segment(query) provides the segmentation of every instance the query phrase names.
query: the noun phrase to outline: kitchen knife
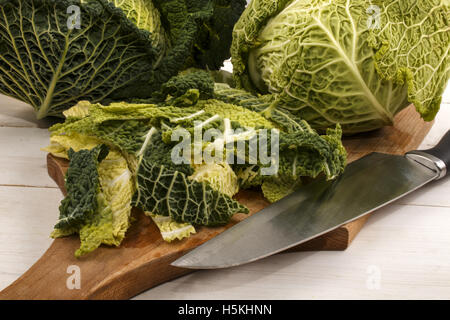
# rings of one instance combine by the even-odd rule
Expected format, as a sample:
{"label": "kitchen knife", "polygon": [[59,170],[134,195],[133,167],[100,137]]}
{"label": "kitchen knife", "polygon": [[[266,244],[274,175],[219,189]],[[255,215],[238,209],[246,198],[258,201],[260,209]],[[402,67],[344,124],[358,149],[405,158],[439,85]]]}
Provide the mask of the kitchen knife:
{"label": "kitchen knife", "polygon": [[338,179],[330,181],[319,179],[302,187],[297,191],[248,218],[173,262],[172,265],[177,267],[199,269],[210,269],[232,267],[255,261],[285,250],[317,237],[370,213],[422,187],[430,182],[445,177],[450,166],[450,130],[434,149],[410,152],[403,156],[373,153],[350,164]]}

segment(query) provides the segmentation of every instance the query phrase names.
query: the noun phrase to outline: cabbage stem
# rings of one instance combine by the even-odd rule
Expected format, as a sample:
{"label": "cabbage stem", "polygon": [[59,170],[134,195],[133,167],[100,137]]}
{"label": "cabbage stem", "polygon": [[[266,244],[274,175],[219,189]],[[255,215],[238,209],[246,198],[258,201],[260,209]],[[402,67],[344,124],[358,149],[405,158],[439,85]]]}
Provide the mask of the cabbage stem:
{"label": "cabbage stem", "polygon": [[38,112],[37,113],[37,119],[40,120],[48,116],[48,110],[50,109],[54,92],[57,84],[68,52],[69,42],[67,38],[66,37],[65,46],[65,47],[57,69],[56,69],[51,82],[48,88],[48,90],[45,99]]}

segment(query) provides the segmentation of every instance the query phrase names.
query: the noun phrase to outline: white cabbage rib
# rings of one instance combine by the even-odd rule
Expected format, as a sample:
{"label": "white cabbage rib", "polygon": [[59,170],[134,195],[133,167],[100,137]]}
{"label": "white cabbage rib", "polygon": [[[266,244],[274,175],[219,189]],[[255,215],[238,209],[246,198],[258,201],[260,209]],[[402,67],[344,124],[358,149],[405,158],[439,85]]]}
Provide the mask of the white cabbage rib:
{"label": "white cabbage rib", "polygon": [[168,37],[162,25],[159,11],[155,7],[152,0],[107,0],[113,3],[116,7],[120,8],[124,11],[128,18],[132,21],[141,29],[149,31],[152,35],[153,45],[161,51],[161,54],[164,54],[166,49],[170,45],[170,41],[168,41]]}

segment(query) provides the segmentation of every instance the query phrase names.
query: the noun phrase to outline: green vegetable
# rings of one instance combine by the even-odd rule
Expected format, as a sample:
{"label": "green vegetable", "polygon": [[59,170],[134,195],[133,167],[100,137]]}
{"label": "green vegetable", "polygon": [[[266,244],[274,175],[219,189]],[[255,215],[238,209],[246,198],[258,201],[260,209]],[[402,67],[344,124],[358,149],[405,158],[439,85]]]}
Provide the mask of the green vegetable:
{"label": "green vegetable", "polygon": [[[271,119],[258,112],[267,102],[263,99],[225,85],[217,85],[213,93],[216,99],[201,100],[199,91],[188,84],[185,94],[177,93],[156,104],[134,103],[113,103],[108,106],[82,101],[64,113],[66,121],[51,128],[51,145],[46,150],[58,156],[65,156],[70,148],[79,151],[85,149],[94,150],[99,145],[105,145],[125,163],[129,174],[125,175],[133,187],[134,194],[132,199],[129,192],[117,191],[128,195],[120,203],[140,208],[155,222],[165,240],[170,241],[187,237],[194,233],[197,225],[213,226],[226,224],[235,213],[247,213],[248,209],[232,198],[243,188],[261,187],[266,197],[271,201],[277,201],[296,189],[307,177],[314,178],[321,174],[331,179],[343,172],[346,162],[346,153],[340,140],[341,134],[339,127],[322,136],[318,134],[305,122],[287,113],[277,112],[278,116]],[[118,229],[124,234],[128,226],[122,218],[121,228],[111,228],[109,211],[101,208],[111,207],[111,198],[105,197],[105,202],[98,200],[95,222],[84,223],[79,231],[83,246],[77,255],[91,251],[102,243],[118,245],[123,238],[108,238]],[[270,142],[275,135],[279,137],[278,144],[268,145],[267,156],[274,155],[275,150],[279,147],[279,158],[267,162],[251,154],[252,145]],[[211,129],[217,130],[221,134],[195,144],[195,134],[206,134]],[[98,168],[101,190],[105,189],[103,181],[108,174],[102,168],[109,158],[91,168]],[[181,149],[189,152],[180,163],[173,160],[173,155],[178,155]],[[275,164],[278,170],[271,175],[265,175],[263,171]],[[202,157],[209,150],[216,161],[211,163]],[[173,134],[182,129],[184,140],[173,139]],[[181,107],[170,105],[180,99],[190,102]],[[187,99],[193,92],[197,92],[197,100]],[[244,146],[245,154],[239,154],[238,145]],[[185,74],[172,81],[186,79]],[[224,150],[223,154],[217,154],[217,150]],[[235,151],[232,158],[228,151]],[[195,161],[200,154],[200,162]],[[182,80],[181,84],[190,83]],[[269,133],[264,138],[263,132]]]}
{"label": "green vegetable", "polygon": [[60,208],[60,216],[55,228],[60,229],[71,230],[78,227],[91,218],[98,207],[97,199],[97,195],[100,189],[100,182],[97,167],[100,162],[105,159],[109,151],[106,146],[102,145],[91,150],[83,150],[76,152],[70,149],[68,153],[70,161],[70,166],[67,173],[66,182],[67,196],[62,202]]}
{"label": "green vegetable", "polygon": [[412,102],[425,121],[432,120],[438,112],[442,95],[450,75],[450,1],[434,0],[413,1],[409,0],[366,1],[360,0],[276,0],[252,0],[235,27],[232,48],[232,59],[234,67],[234,77],[238,87],[266,95],[267,107],[262,111],[270,117],[275,111],[288,112],[305,120],[314,128],[322,131],[339,123],[345,132],[349,134],[371,130],[392,124],[396,114]]}
{"label": "green vegetable", "polygon": [[[198,90],[199,94],[198,99],[209,99],[214,97],[214,84],[213,80],[211,76],[207,71],[194,69],[192,70],[187,70],[172,78],[167,82],[163,85],[160,91],[154,94],[155,98],[160,99],[160,102],[166,102],[166,99],[173,99],[179,98],[183,96],[190,90]],[[167,103],[174,103],[172,100]]]}
{"label": "green vegetable", "polygon": [[134,191],[134,182],[126,160],[118,153],[113,153],[101,163],[98,169],[102,191],[98,196],[102,209],[98,211],[94,218],[80,230],[81,248],[74,254],[78,257],[93,251],[98,248],[101,244],[119,246],[125,237],[126,232],[131,224],[130,218],[131,214],[131,202]]}
{"label": "green vegetable", "polygon": [[262,184],[262,188],[264,195],[269,201],[274,202],[279,200],[288,195],[301,185],[303,177],[317,178],[320,174],[324,174],[326,178],[330,180],[335,178],[343,172],[346,162],[346,152],[341,143],[342,132],[340,128],[335,129],[328,129],[326,135],[320,136],[311,129],[294,133],[289,133],[280,135],[280,150],[279,169],[277,174],[273,176],[265,177]]}
{"label": "green vegetable", "polygon": [[[276,175],[261,176],[261,165],[236,165],[238,172],[237,177],[242,188],[261,186],[265,196],[269,201],[274,202],[279,200],[292,192],[301,185],[303,176],[315,178],[322,173],[326,175],[327,179],[333,179],[342,173],[346,164],[346,152],[341,142],[342,131],[339,125],[336,129],[326,129],[326,135],[321,136],[316,133],[307,122],[287,111],[280,108],[274,110],[269,114],[264,111],[271,106],[270,96],[255,96],[246,91],[232,88],[226,84],[215,84],[215,96],[222,101],[241,106],[249,110],[254,111],[253,114],[262,114],[271,125],[263,125],[267,128],[274,126],[281,129],[279,140],[279,169]],[[257,123],[262,124],[261,119]]]}
{"label": "green vegetable", "polygon": [[195,167],[195,171],[189,178],[200,183],[203,182],[207,182],[213,189],[231,197],[238,193],[239,189],[238,179],[235,173],[227,162],[217,163],[203,164],[199,166]]}
{"label": "green vegetable", "polygon": [[81,100],[105,103],[151,97],[165,83],[182,70],[191,67],[218,69],[229,54],[232,28],[244,8],[245,0],[42,0],[0,0],[0,93],[19,99],[31,105],[36,110],[38,119],[48,116],[61,116],[63,111],[71,107]]}
{"label": "green vegetable", "polygon": [[[245,101],[240,95],[240,91],[226,87],[216,88],[216,96],[223,101],[215,100],[201,100],[191,107],[178,108],[171,106],[158,106],[150,104],[138,104],[114,103],[109,106],[93,105],[87,102],[82,102],[65,114],[73,114],[62,124],[58,124],[51,128],[52,139],[62,140],[68,135],[79,134],[93,138],[112,147],[120,149],[136,172],[146,162],[150,163],[145,170],[150,171],[157,164],[155,172],[163,168],[172,172],[181,172],[185,177],[202,182],[206,177],[213,188],[231,196],[236,193],[235,178],[231,174],[225,157],[221,164],[207,165],[173,165],[170,153],[177,144],[170,139],[174,131],[181,128],[187,129],[192,139],[194,134],[193,129],[196,121],[207,124],[202,127],[202,132],[214,128],[226,134],[202,145],[202,150],[225,147],[227,143],[233,142],[233,150],[236,154],[238,142],[244,143],[247,154],[242,163],[238,164],[237,159],[231,166],[241,187],[260,186],[265,181],[276,179],[296,186],[301,177],[316,177],[323,172],[330,180],[339,175],[344,169],[346,162],[346,153],[342,145],[340,129],[328,130],[327,135],[320,136],[305,122],[287,113],[276,112],[277,116],[269,120],[257,112],[265,102],[247,93]],[[276,176],[261,176],[261,169],[266,168],[269,164],[250,163],[249,152],[250,141],[262,130],[270,130],[279,128],[279,169]],[[218,181],[231,183],[222,186]],[[192,146],[192,157],[194,157],[194,146]],[[236,133],[228,133],[233,128]],[[232,100],[235,104],[224,102]]]}

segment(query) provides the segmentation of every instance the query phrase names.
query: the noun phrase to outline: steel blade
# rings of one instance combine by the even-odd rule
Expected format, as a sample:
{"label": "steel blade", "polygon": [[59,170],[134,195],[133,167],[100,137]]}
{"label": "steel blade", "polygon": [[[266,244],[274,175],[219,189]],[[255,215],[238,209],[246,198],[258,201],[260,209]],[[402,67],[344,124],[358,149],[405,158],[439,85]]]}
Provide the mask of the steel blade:
{"label": "steel blade", "polygon": [[326,233],[363,216],[402,197],[432,181],[437,177],[438,173],[406,157],[373,153],[350,164],[342,176],[333,181],[318,180],[304,187],[276,203],[273,204],[241,222],[175,261],[172,265],[178,267],[198,269],[210,269],[232,267],[255,261],[298,245],[309,240]]}

